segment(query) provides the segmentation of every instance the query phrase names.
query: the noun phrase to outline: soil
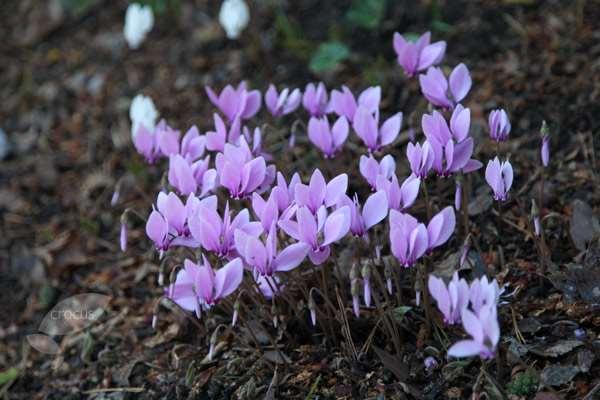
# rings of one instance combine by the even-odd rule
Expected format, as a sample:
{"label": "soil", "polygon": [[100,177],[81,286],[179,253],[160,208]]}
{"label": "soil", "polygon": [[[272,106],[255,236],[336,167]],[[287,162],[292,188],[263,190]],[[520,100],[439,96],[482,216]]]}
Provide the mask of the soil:
{"label": "soil", "polygon": [[[147,167],[130,142],[129,101],[140,92],[152,97],[161,115],[181,130],[196,123],[202,132],[212,128],[214,109],[203,92],[205,84],[217,88],[246,79],[250,87],[266,90],[269,83],[303,88],[308,82],[323,80],[330,89],[346,84],[356,92],[371,84],[382,85],[384,112],[405,111],[401,142],[391,152],[402,161],[409,127],[420,133],[420,115],[428,109],[415,80],[407,80],[396,62],[392,46],[392,32],[425,32],[434,26],[436,1],[389,1],[383,21],[373,31],[344,24],[348,1],[255,2],[252,6],[252,22],[239,41],[228,41],[217,21],[219,3],[210,1],[185,1],[156,18],[155,27],[139,50],[130,51],[121,35],[127,1],[89,0],[82,9],[64,8],[68,1],[4,0],[0,8],[0,127],[8,136],[12,151],[0,164],[0,394],[9,399],[228,399],[464,398],[485,392],[490,398],[593,399],[600,395],[600,320],[599,165],[596,155],[600,120],[600,0],[550,1],[438,1],[445,29],[432,31],[434,39],[448,41],[445,65],[468,64],[474,83],[466,104],[471,108],[477,158],[485,162],[497,151],[487,140],[487,115],[491,109],[506,107],[513,125],[511,139],[500,148],[516,170],[512,200],[500,208],[492,203],[481,172],[469,179],[472,249],[462,275],[473,278],[486,273],[507,285],[507,304],[500,306],[502,337],[498,357],[483,370],[481,360],[453,361],[445,358],[444,340],[427,333],[422,312],[414,303],[414,271],[407,271],[401,279],[403,304],[411,309],[394,309],[401,342],[398,350],[387,336],[374,309],[364,311],[360,319],[352,317],[348,283],[340,282],[341,299],[353,336],[349,341],[338,319],[319,314],[319,326],[311,329],[302,293],[291,292],[295,308],[282,302],[283,326],[276,330],[269,319],[270,303],[243,315],[241,324],[218,337],[216,355],[211,362],[206,357],[214,328],[230,321],[231,302],[199,322],[174,307],[156,305],[163,290],[156,280],[161,266],[144,232],[144,222],[130,217],[129,250],[122,254],[118,244],[120,214],[128,207],[146,215],[159,187],[164,166]],[[62,354],[50,357],[29,347],[26,337],[37,332],[44,315],[61,299],[92,291],[112,298],[100,322],[77,334],[58,339]],[[299,38],[313,45],[334,36],[350,46],[352,56],[333,71],[317,76],[310,72],[305,52],[287,47],[275,20],[282,12],[301,33]],[[464,237],[462,232],[430,258],[429,268],[443,275],[453,268]],[[319,156],[300,139],[287,170],[310,171]],[[531,199],[537,199],[543,221],[547,259],[542,259],[530,226]],[[540,125],[546,119],[551,135],[552,163],[546,170],[539,167]],[[455,183],[451,179],[438,184],[433,202],[451,201]],[[514,386],[528,373],[537,384],[522,394]],[[116,185],[122,188],[118,205],[109,206]],[[427,371],[423,359],[432,355],[439,365]],[[341,159],[354,164],[360,153],[347,153]],[[365,189],[351,176],[351,189],[364,193]],[[461,329],[447,329],[449,337],[460,338]],[[401,176],[407,176],[407,163],[398,161]],[[152,329],[152,316],[158,308],[157,330]],[[426,208],[421,204],[413,212],[423,216]],[[327,172],[346,170],[342,162]]]}

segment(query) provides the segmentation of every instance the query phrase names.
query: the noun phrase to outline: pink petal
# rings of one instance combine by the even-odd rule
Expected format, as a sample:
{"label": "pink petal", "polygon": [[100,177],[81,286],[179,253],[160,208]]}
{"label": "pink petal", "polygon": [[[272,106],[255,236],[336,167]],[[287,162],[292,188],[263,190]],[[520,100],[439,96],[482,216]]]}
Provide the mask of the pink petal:
{"label": "pink petal", "polygon": [[243,265],[240,258],[236,258],[225,265],[216,272],[214,285],[215,289],[215,297],[218,299],[226,297],[237,289],[241,283],[243,278]]}
{"label": "pink petal", "polygon": [[450,237],[454,231],[455,227],[455,214],[452,207],[448,206],[433,217],[429,223],[427,228],[429,244],[429,249],[432,249],[445,243]]}
{"label": "pink petal", "polygon": [[343,206],[330,215],[325,222],[324,229],[324,240],[323,245],[326,246],[337,241],[347,234],[350,228],[351,219],[350,208],[347,206]]}
{"label": "pink petal", "polygon": [[355,131],[369,149],[374,150],[377,146],[378,129],[376,120],[369,110],[364,107],[359,106],[354,116],[353,125]]}
{"label": "pink petal", "polygon": [[385,191],[379,191],[369,196],[364,205],[362,214],[363,216],[365,227],[367,230],[384,219],[387,215],[388,211],[388,200]]}
{"label": "pink petal", "polygon": [[479,355],[483,348],[481,344],[473,340],[463,340],[456,343],[449,348],[447,352],[448,356],[459,358],[466,357],[470,357]]}
{"label": "pink petal", "polygon": [[422,51],[419,58],[418,70],[424,70],[435,64],[439,63],[443,57],[445,53],[446,47],[446,41],[439,41],[432,44],[425,46]]}
{"label": "pink petal", "polygon": [[344,173],[337,176],[333,179],[326,185],[325,192],[324,202],[326,207],[330,207],[336,204],[341,196],[346,193],[347,188],[348,184],[348,175]]}
{"label": "pink petal", "polygon": [[289,271],[297,267],[305,258],[309,250],[309,246],[304,243],[301,242],[290,245],[281,251],[274,261],[275,265],[275,269],[280,272]]}
{"label": "pink petal", "polygon": [[460,102],[461,100],[465,98],[471,88],[472,82],[469,72],[466,66],[462,63],[456,66],[450,75],[449,80],[450,90],[456,102]]}
{"label": "pink petal", "polygon": [[402,118],[403,114],[399,112],[385,121],[382,126],[379,132],[380,136],[380,142],[382,146],[390,144],[394,141],[399,134],[402,122]]}

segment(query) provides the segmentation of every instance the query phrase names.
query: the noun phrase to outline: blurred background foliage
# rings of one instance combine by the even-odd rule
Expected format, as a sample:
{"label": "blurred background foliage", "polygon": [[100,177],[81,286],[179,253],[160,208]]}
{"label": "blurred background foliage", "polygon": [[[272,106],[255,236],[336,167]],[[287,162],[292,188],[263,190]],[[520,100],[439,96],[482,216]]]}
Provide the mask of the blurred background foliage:
{"label": "blurred background foliage", "polygon": [[[288,12],[290,7],[304,8],[303,2],[268,1],[260,2],[246,1],[253,10],[271,8],[270,13],[273,17],[271,24],[275,31],[276,46],[305,65],[315,75],[326,75],[334,73],[345,62],[361,63],[361,77],[368,84],[382,84],[382,70],[390,66],[393,60],[388,60],[380,54],[373,54],[370,59],[363,57],[370,52],[360,47],[372,40],[378,40],[384,34],[388,36],[396,27],[389,15],[395,0],[362,0],[336,1],[334,5],[323,4],[323,8],[335,8],[339,18],[332,18],[328,14],[327,25],[318,30],[320,37],[314,37],[314,30],[303,26],[293,17],[297,14]],[[443,0],[421,0],[420,4],[430,15],[429,28],[433,33],[448,33],[452,27],[443,20]],[[180,15],[182,7],[182,0],[136,0],[129,3],[138,3],[151,6],[156,19],[165,18],[170,15]],[[62,7],[72,14],[83,13],[100,0],[60,0]],[[419,34],[412,32],[402,32],[408,40],[415,40]],[[261,46],[260,41],[255,41],[249,46]],[[354,49],[362,57],[357,59]],[[251,24],[258,22],[251,17]]]}

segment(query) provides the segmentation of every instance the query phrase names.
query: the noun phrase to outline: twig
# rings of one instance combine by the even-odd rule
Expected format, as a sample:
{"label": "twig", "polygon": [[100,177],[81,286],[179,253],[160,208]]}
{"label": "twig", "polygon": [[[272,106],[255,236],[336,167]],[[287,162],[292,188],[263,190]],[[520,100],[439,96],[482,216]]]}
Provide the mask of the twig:
{"label": "twig", "polygon": [[599,391],[600,391],[600,383],[599,383],[594,386],[582,400],[592,400],[594,395]]}
{"label": "twig", "polygon": [[86,390],[81,393],[86,394],[107,393],[114,392],[119,392],[136,393],[140,393],[144,391],[144,387],[121,387],[119,388],[101,388]]}

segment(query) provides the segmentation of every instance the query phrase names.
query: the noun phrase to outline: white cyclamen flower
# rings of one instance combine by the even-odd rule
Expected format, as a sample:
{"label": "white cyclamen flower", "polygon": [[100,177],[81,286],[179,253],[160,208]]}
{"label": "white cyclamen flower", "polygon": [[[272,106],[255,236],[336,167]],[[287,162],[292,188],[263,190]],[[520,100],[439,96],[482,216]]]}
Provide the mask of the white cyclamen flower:
{"label": "white cyclamen flower", "polygon": [[144,40],[146,36],[153,26],[154,18],[152,10],[150,6],[143,6],[136,3],[131,3],[127,9],[125,18],[124,35],[129,47],[136,50]]}
{"label": "white cyclamen flower", "polygon": [[250,18],[249,9],[246,3],[242,0],[225,0],[222,4],[219,15],[219,21],[226,32],[227,37],[230,39],[236,39],[240,36],[241,31],[245,29],[249,22]]}
{"label": "white cyclamen flower", "polygon": [[155,127],[158,116],[158,113],[151,98],[140,94],[133,99],[130,107],[131,131],[132,138],[134,138],[140,125],[141,124],[152,133]]}

